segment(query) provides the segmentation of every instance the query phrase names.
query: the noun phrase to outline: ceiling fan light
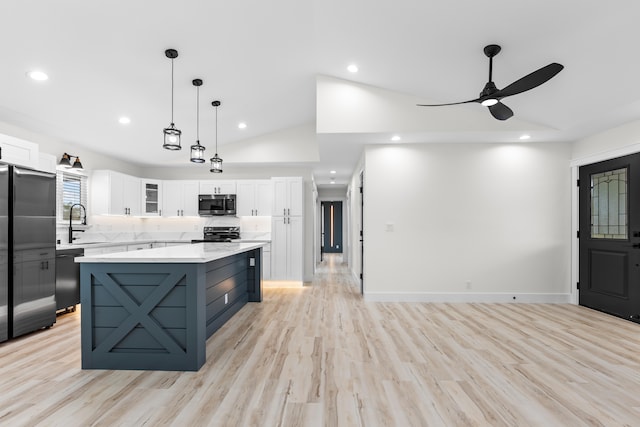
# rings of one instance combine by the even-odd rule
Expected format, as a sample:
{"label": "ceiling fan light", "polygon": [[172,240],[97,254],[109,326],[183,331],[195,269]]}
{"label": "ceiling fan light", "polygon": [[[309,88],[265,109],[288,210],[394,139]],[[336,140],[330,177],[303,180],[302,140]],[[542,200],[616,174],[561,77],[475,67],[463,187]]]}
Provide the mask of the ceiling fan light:
{"label": "ceiling fan light", "polygon": [[482,105],[487,107],[495,105],[499,102],[499,100],[494,98],[490,98],[482,101],[481,104]]}

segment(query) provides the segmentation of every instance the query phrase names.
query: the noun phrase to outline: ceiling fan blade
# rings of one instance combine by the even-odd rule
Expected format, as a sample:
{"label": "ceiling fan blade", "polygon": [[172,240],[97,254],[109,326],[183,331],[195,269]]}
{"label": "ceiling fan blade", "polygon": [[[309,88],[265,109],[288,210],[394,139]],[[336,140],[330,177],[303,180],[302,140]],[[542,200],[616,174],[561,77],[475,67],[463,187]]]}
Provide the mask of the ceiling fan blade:
{"label": "ceiling fan blade", "polygon": [[503,103],[499,102],[489,107],[488,108],[493,117],[499,120],[506,120],[513,116],[513,111]]}
{"label": "ceiling fan blade", "polygon": [[532,89],[546,82],[560,72],[564,67],[563,65],[556,63],[552,63],[535,71],[527,75],[507,86],[493,95],[499,98],[515,95]]}
{"label": "ceiling fan blade", "polygon": [[449,103],[441,104],[417,104],[417,106],[425,106],[429,107],[434,106],[443,106],[458,105],[463,104],[476,102],[480,102],[480,99],[473,99],[475,100],[471,100],[460,102]]}

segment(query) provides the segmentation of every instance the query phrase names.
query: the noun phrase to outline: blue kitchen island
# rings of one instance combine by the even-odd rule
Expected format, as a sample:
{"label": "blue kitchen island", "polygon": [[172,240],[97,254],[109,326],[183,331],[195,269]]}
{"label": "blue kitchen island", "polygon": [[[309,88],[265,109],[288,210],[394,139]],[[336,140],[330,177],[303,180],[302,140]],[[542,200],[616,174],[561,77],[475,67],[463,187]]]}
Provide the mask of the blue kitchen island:
{"label": "blue kitchen island", "polygon": [[81,264],[81,323],[82,369],[124,369],[197,371],[206,361],[206,340],[248,302],[262,302],[262,247],[266,243],[200,243],[196,244],[80,257],[75,260]]}

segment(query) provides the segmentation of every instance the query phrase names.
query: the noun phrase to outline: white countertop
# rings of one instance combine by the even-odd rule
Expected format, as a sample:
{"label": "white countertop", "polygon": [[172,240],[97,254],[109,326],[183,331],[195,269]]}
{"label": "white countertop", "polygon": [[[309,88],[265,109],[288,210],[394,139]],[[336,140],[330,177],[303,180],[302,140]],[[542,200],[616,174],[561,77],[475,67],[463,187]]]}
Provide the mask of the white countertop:
{"label": "white countertop", "polygon": [[80,257],[76,257],[75,261],[79,263],[205,263],[237,254],[261,247],[267,244],[266,242],[249,242],[243,243],[239,242],[233,243],[202,243],[186,245],[139,250],[127,252],[121,252]]}
{"label": "white countertop", "polygon": [[56,245],[56,249],[60,250],[80,248],[96,248],[118,246],[122,246],[152,243],[177,243],[190,244],[192,240],[174,240],[162,239],[164,240],[156,239],[144,239],[140,240],[111,241],[87,242],[81,242],[69,244],[67,243],[61,243]]}

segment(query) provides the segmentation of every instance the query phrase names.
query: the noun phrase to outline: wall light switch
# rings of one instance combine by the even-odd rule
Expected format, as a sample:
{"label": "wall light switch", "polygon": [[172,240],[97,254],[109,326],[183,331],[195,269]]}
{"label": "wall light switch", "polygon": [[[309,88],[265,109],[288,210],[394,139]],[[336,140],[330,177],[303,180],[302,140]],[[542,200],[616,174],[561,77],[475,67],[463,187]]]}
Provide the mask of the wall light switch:
{"label": "wall light switch", "polygon": [[394,223],[386,223],[386,228],[384,229],[388,232],[393,232],[394,230]]}

